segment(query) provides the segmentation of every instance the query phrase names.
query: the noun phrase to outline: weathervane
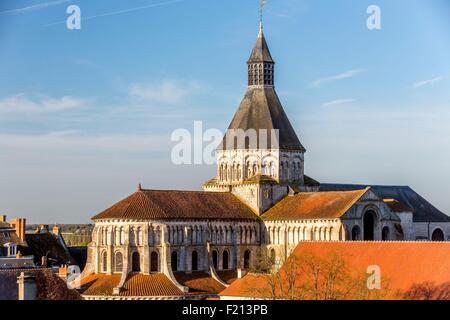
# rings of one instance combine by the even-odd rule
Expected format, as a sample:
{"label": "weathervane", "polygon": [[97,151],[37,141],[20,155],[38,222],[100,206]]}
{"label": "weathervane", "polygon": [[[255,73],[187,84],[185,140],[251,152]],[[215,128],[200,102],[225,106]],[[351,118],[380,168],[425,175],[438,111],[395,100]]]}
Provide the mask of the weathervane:
{"label": "weathervane", "polygon": [[260,0],[260,22],[262,26],[263,12],[264,8],[267,3],[267,0]]}

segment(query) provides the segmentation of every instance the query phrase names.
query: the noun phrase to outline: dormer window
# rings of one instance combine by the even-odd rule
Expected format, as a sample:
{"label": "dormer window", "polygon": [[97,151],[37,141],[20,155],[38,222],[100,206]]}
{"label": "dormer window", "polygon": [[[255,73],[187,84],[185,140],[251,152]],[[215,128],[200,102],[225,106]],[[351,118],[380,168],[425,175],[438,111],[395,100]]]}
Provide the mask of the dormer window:
{"label": "dormer window", "polygon": [[17,245],[13,243],[7,243],[3,246],[6,248],[7,256],[15,256],[17,252]]}

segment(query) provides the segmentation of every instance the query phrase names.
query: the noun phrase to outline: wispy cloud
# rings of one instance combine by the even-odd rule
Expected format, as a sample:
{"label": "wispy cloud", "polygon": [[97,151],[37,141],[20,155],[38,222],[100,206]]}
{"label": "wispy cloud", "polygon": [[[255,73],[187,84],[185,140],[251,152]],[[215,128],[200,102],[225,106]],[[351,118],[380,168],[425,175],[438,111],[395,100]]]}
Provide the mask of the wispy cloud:
{"label": "wispy cloud", "polygon": [[122,134],[106,135],[82,135],[74,131],[57,131],[41,134],[0,134],[0,147],[7,148],[25,150],[61,150],[84,151],[88,150],[105,151],[115,151],[120,150],[137,151],[156,150],[160,151],[168,148],[167,146],[170,142],[170,137],[161,135],[149,135],[135,134],[126,135]]}
{"label": "wispy cloud", "polygon": [[169,80],[166,80],[160,83],[136,83],[129,86],[129,93],[130,97],[139,101],[156,104],[172,104],[172,105],[181,103],[181,102],[200,88],[199,84],[195,82],[189,82]]}
{"label": "wispy cloud", "polygon": [[50,1],[33,5],[28,6],[20,8],[13,9],[2,11],[0,11],[0,15],[7,14],[19,14],[31,11],[48,8],[49,7],[58,5],[74,1],[72,0],[58,0],[54,1]]}
{"label": "wispy cloud", "polygon": [[322,78],[317,80],[312,83],[312,86],[317,87],[322,85],[328,83],[341,80],[346,79],[352,78],[362,73],[368,71],[365,69],[355,69],[353,70],[345,71],[345,72],[332,76]]}
{"label": "wispy cloud", "polygon": [[329,106],[336,106],[341,105],[348,104],[352,103],[356,101],[356,99],[339,99],[331,101],[330,101],[323,104],[322,106],[326,107]]}
{"label": "wispy cloud", "polygon": [[31,98],[24,94],[20,94],[0,99],[0,114],[28,114],[47,113],[63,111],[84,106],[87,101],[76,97],[69,96],[65,96],[58,98],[45,97]]}
{"label": "wispy cloud", "polygon": [[418,88],[429,85],[437,83],[442,81],[446,78],[443,76],[439,76],[432,79],[420,81],[413,84],[413,88]]}
{"label": "wispy cloud", "polygon": [[[103,17],[118,15],[127,13],[146,9],[168,5],[185,1],[186,0],[168,0],[170,1],[166,1],[143,6],[135,7],[127,9],[120,10],[107,12],[95,15],[83,17],[83,21],[86,21],[98,18]],[[44,25],[46,27],[62,24],[66,23],[65,19],[64,21],[59,21],[51,23]]]}

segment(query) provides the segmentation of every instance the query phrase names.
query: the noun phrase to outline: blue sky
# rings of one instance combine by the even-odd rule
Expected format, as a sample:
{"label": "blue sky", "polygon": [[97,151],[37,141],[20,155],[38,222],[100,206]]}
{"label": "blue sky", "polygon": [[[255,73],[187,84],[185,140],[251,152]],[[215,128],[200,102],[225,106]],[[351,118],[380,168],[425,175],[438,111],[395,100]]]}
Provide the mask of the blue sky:
{"label": "blue sky", "polygon": [[[152,0],[77,0],[0,0],[0,211],[10,216],[25,216],[32,222],[62,223],[89,222],[90,217],[132,192],[140,181],[147,188],[178,189],[200,189],[202,183],[215,174],[215,166],[174,166],[170,158],[170,134],[177,128],[193,129],[194,120],[202,120],[205,128],[226,129],[246,89],[246,63],[258,31],[258,0],[186,0],[182,1]],[[450,3],[444,0],[269,0],[265,12],[264,29],[276,66],[276,87],[285,109],[306,149],[306,173],[322,182],[409,185],[446,213],[450,214],[447,182],[450,178]],[[81,7],[82,30],[68,30],[65,25],[66,9],[72,3]],[[381,6],[382,30],[370,31],[366,28],[367,7],[372,4]]]}

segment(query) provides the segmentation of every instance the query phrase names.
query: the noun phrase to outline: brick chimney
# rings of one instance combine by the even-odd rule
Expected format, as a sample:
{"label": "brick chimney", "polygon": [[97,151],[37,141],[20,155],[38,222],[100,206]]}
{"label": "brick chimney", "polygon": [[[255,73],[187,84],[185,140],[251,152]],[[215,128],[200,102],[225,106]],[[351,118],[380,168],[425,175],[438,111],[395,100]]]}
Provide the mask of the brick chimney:
{"label": "brick chimney", "polygon": [[25,235],[26,223],[26,219],[22,218],[14,218],[16,219],[11,219],[10,224],[15,228],[16,232],[17,235],[22,242],[25,241]]}
{"label": "brick chimney", "polygon": [[54,225],[52,229],[52,233],[56,236],[58,236],[60,233],[60,227],[56,225]]}
{"label": "brick chimney", "polygon": [[0,222],[6,222],[6,220],[7,216],[5,215],[0,215]]}

